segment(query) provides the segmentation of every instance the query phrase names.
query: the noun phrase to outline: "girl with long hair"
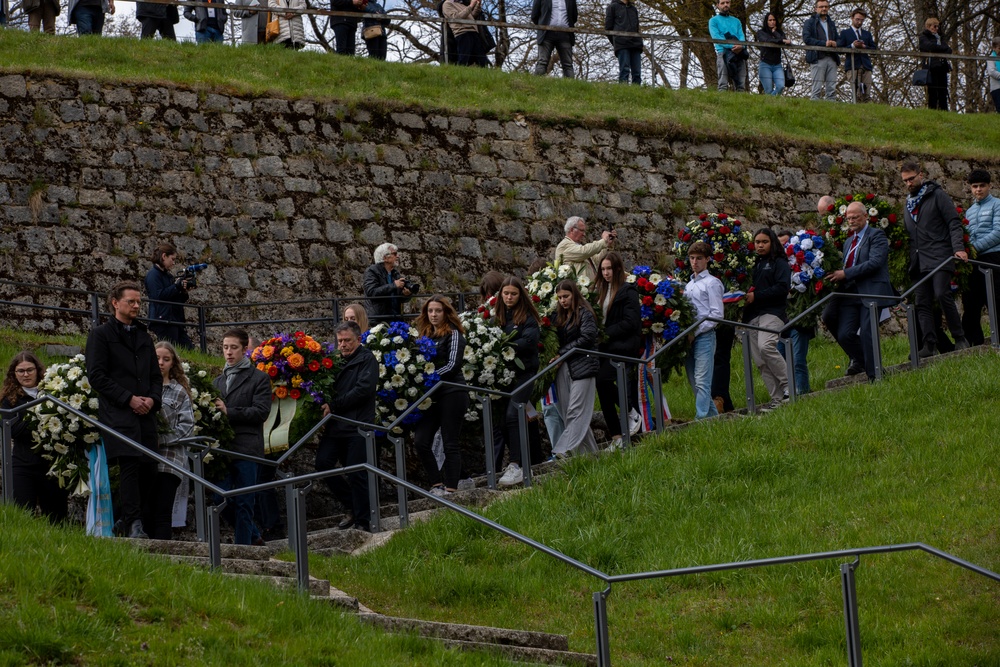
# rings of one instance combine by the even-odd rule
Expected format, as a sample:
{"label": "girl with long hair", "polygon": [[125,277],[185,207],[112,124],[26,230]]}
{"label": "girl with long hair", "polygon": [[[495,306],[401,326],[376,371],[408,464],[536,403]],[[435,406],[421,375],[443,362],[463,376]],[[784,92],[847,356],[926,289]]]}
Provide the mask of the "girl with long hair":
{"label": "girl with long hair", "polygon": [[[787,321],[786,310],[787,297],[791,284],[791,270],[781,244],[772,228],[764,228],[754,235],[754,245],[757,256],[753,272],[753,284],[745,298],[746,302],[743,315],[743,321],[752,325],[773,330],[781,329]],[[751,330],[750,335],[750,346],[753,359],[759,369],[771,399],[769,403],[761,407],[761,411],[770,411],[780,406],[787,397],[787,371],[785,362],[777,350],[779,334],[768,331]]]}
{"label": "girl with long hair", "polygon": [[[187,467],[187,447],[177,442],[192,435],[195,423],[189,383],[180,360],[173,346],[169,342],[162,341],[155,344],[155,349],[163,384],[161,414],[166,423],[167,431],[158,433],[159,454],[179,466]],[[156,487],[154,495],[153,515],[149,535],[151,539],[172,540],[172,516],[175,498],[184,477],[163,463],[157,465]]]}
{"label": "girl with long hair", "polygon": [[[553,447],[553,458],[563,458],[581,452],[597,452],[597,445],[590,427],[590,423],[593,412],[596,384],[595,379],[599,370],[598,358],[577,353],[558,365],[556,380],[559,410],[565,428]],[[563,280],[556,287],[557,305],[555,322],[560,347],[557,355],[551,362],[568,354],[574,350],[594,350],[597,343],[598,329],[596,316],[573,280]]]}
{"label": "girl with long hair", "polygon": [[367,311],[363,305],[359,303],[351,303],[344,309],[343,321],[352,321],[358,324],[362,334],[369,329],[369,323]]}
{"label": "girl with long hair", "polygon": [[[456,491],[462,468],[461,452],[459,446],[459,435],[469,401],[469,392],[461,387],[447,386],[438,390],[432,397],[432,404],[424,413],[414,429],[415,446],[431,485],[431,492],[438,497]],[[465,385],[462,367],[466,342],[462,325],[456,312],[449,299],[437,293],[425,302],[415,323],[420,336],[425,336],[435,341],[436,355],[428,361],[434,364],[434,373],[442,381]],[[443,468],[439,469],[432,450],[434,434],[441,429],[445,458]]]}
{"label": "girl with long hair", "polygon": [[[639,295],[634,285],[626,281],[626,274],[621,256],[616,252],[610,252],[601,261],[597,279],[598,295],[604,316],[605,340],[597,349],[606,352],[634,358],[640,354],[642,345],[641,331],[642,327]],[[617,448],[622,445],[622,432],[619,416],[617,372],[609,359],[601,357],[599,372],[596,379],[596,390],[607,425],[612,447]],[[630,364],[626,369],[626,394],[630,433],[635,433],[641,424],[638,408],[638,386],[635,366]]]}
{"label": "girl with long hair", "polygon": [[[37,506],[50,522],[57,523],[66,519],[68,512],[67,505],[68,491],[59,487],[57,480],[47,474],[51,466],[42,456],[31,449],[33,443],[30,427],[24,419],[25,412],[21,412],[11,421],[12,446],[12,490],[14,503],[33,512]],[[38,385],[45,373],[45,368],[32,352],[23,351],[16,354],[9,364],[0,393],[0,407],[10,409],[23,405],[35,399],[38,394]]]}
{"label": "girl with long hair", "polygon": [[[517,369],[511,388],[515,388],[524,383],[537,372],[540,364],[538,346],[540,338],[540,317],[521,280],[510,275],[503,280],[499,289],[500,295],[496,310],[495,323],[507,334],[515,334],[512,340],[516,359],[520,360],[522,366]],[[511,398],[500,401],[500,412],[504,415],[505,439],[509,453],[509,463],[497,484],[503,486],[510,486],[523,482],[522,451],[517,404],[529,404],[533,384],[528,384]],[[537,422],[528,422],[531,463],[542,461]],[[502,462],[503,449],[502,444],[495,452],[498,462]]]}

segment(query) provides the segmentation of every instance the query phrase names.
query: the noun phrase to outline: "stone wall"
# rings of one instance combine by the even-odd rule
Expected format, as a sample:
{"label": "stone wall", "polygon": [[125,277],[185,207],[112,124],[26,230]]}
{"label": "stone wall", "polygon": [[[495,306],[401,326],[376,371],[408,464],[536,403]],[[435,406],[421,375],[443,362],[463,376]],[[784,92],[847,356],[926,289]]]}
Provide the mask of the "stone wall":
{"label": "stone wall", "polygon": [[[598,126],[538,122],[528,117],[496,118],[319,101],[245,97],[162,85],[125,84],[31,75],[0,75],[0,278],[89,290],[104,290],[119,279],[142,277],[149,267],[148,257],[156,243],[167,239],[179,247],[184,262],[210,262],[191,300],[203,303],[243,303],[355,294],[374,247],[387,239],[401,248],[403,272],[438,290],[469,290],[489,268],[514,273],[555,247],[567,215],[588,217],[592,233],[615,226],[626,260],[667,265],[675,227],[699,211],[725,210],[755,224],[797,225],[809,220],[819,195],[864,190],[897,197],[902,191],[896,167],[901,155],[891,151],[871,154],[819,145],[777,145],[720,137],[691,138],[678,130],[654,130],[610,120]],[[328,309],[283,305],[215,312],[217,321],[329,315]],[[927,160],[928,172],[961,201],[968,162]],[[4,314],[32,328],[66,331],[77,327],[62,316],[8,310]],[[0,291],[8,296],[86,308],[83,296],[34,294],[7,287]]]}

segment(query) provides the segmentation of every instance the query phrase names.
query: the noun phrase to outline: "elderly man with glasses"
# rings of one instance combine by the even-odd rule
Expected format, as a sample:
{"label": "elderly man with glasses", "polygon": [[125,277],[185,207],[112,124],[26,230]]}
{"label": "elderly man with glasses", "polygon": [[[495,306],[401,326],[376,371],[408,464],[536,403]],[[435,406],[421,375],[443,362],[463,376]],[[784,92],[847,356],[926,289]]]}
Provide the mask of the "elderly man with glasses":
{"label": "elderly man with glasses", "polygon": [[399,252],[395,244],[383,243],[376,248],[373,254],[374,263],[364,272],[363,285],[365,296],[369,297],[369,315],[373,324],[378,322],[400,320],[402,316],[402,304],[417,290],[418,286],[405,280],[398,269]]}
{"label": "elderly man with glasses", "polygon": [[599,240],[589,243],[584,243],[587,227],[586,222],[583,218],[576,216],[569,217],[564,226],[565,237],[557,246],[555,253],[555,264],[567,264],[572,265],[578,274],[582,271],[588,276],[592,283],[596,280],[598,266],[603,258],[612,247],[617,237],[617,232],[613,230],[607,230],[603,231]]}

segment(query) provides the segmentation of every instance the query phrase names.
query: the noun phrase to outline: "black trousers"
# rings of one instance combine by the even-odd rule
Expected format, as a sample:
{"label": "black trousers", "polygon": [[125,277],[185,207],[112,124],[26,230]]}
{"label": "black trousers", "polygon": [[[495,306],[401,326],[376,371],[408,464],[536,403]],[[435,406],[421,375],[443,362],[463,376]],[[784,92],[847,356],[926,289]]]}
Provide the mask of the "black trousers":
{"label": "black trousers", "polygon": [[158,30],[162,39],[167,40],[176,41],[174,26],[170,18],[159,18],[146,17],[139,19],[141,26],[141,39],[153,39]]}
{"label": "black trousers", "polygon": [[20,464],[15,461],[12,465],[12,491],[13,503],[33,512],[37,505],[52,524],[59,523],[67,518],[68,510],[68,490],[60,488],[56,479],[47,474],[50,464],[46,462],[35,464]]}
{"label": "black trousers", "polygon": [[723,398],[723,411],[732,411],[734,407],[730,393],[731,371],[731,355],[735,337],[735,328],[730,325],[719,324],[716,328],[716,350],[714,360],[712,387],[712,396]]}
{"label": "black trousers", "polygon": [[[609,434],[613,437],[622,435],[619,414],[617,377],[617,372],[610,360],[602,357],[598,374],[596,378],[596,391],[604,417],[608,427]],[[628,405],[624,412],[638,407],[638,388],[636,366],[629,363],[626,367],[626,397]]]}
{"label": "black trousers", "polygon": [[948,111],[948,81],[947,83],[948,71],[944,68],[929,68],[929,79],[927,88],[928,102],[928,108]]}
{"label": "black trousers", "polygon": [[[969,279],[968,290],[962,297],[964,311],[962,318],[963,329],[967,339],[971,345],[981,345],[986,341],[981,321],[983,309],[988,305],[986,276],[980,270],[978,266],[974,266]],[[1000,268],[994,268],[992,278],[995,299],[1000,298]],[[1000,252],[979,255],[978,260],[1000,265]],[[1000,311],[996,311],[997,301],[993,302],[994,311],[1000,319]]]}
{"label": "black trousers", "polygon": [[[342,505],[350,511],[356,523],[366,527],[370,525],[370,512],[368,476],[366,472],[352,472],[346,476],[327,477],[325,481],[331,493]],[[317,450],[316,461],[316,471],[323,471],[367,462],[365,439],[359,435],[324,435]]]}
{"label": "black trousers", "polygon": [[172,517],[176,491],[181,482],[180,478],[172,474],[164,472],[156,472],[155,489],[153,493],[153,513],[151,522],[144,521],[144,528],[151,539],[167,540],[172,539]]}
{"label": "black trousers", "polygon": [[118,464],[120,470],[119,501],[122,525],[128,530],[134,520],[143,520],[144,526],[151,525],[154,517],[156,479],[157,475],[156,462],[151,458],[144,456],[119,456],[113,462]]}
{"label": "black trousers", "polygon": [[[433,403],[416,425],[414,435],[415,447],[431,486],[442,483],[449,489],[456,489],[462,470],[461,451],[459,445],[459,435],[469,401],[468,391],[454,391],[434,398]],[[443,469],[439,470],[432,449],[434,434],[441,428],[445,458]]]}
{"label": "black trousers", "polygon": [[[952,336],[956,342],[965,336],[962,323],[951,287],[952,272],[946,270],[942,270],[935,273],[932,279],[919,286],[915,291],[917,316],[922,336],[922,343],[926,346],[934,347],[937,343],[936,333],[937,328],[933,310],[933,302],[936,300],[940,307]],[[921,279],[928,274],[920,274],[916,279]]]}
{"label": "black trousers", "polygon": [[[840,328],[836,337],[838,343],[851,360],[852,364],[862,360],[868,378],[875,379],[874,350],[874,340],[871,333],[871,318],[870,307],[862,303],[861,299],[842,299],[837,302],[839,306],[838,320]],[[856,294],[857,288],[849,288]]]}
{"label": "black trousers", "polygon": [[[504,443],[508,448],[510,462],[523,466],[518,411],[514,403],[529,403],[532,386],[530,385],[514,395],[514,400],[504,399],[500,402],[500,412],[503,416],[504,424],[503,440],[495,445],[496,466],[498,470],[502,464]],[[543,458],[537,420],[527,422],[528,434],[528,446],[531,466],[540,462]],[[511,385],[515,387],[527,380],[528,376],[516,378]]]}

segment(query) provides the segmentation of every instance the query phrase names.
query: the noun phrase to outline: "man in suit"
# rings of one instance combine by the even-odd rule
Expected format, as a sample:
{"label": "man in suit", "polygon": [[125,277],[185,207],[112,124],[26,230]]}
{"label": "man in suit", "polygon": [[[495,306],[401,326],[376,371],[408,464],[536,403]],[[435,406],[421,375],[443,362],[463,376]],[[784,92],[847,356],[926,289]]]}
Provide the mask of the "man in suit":
{"label": "man in suit", "polygon": [[[249,343],[248,333],[241,329],[234,329],[224,333],[222,349],[226,364],[222,374],[212,382],[221,395],[215,401],[216,405],[227,417],[236,435],[230,448],[235,452],[260,457],[264,456],[263,425],[269,416],[271,405],[271,387],[268,375],[254,367],[246,354]],[[247,494],[230,498],[235,510],[235,543],[246,545],[264,545],[263,540],[254,522],[254,494]],[[228,490],[252,486],[258,483],[258,463],[231,457],[226,477],[219,483],[221,487]]]}
{"label": "man in suit", "polygon": [[851,14],[851,27],[847,28],[841,32],[837,44],[842,47],[850,47],[855,50],[845,57],[845,71],[851,78],[855,101],[871,102],[871,95],[873,66],[867,51],[876,49],[872,35],[869,31],[862,28],[863,23],[867,16],[864,10],[859,7],[853,10]]}
{"label": "man in suit", "polygon": [[[893,296],[894,292],[889,278],[887,237],[882,230],[868,225],[868,213],[863,203],[853,201],[847,208],[846,217],[851,233],[844,247],[844,267],[830,274],[829,280],[842,285],[842,292],[849,294],[859,294]],[[837,342],[852,360],[863,358],[864,370],[870,380],[875,378],[874,348],[875,342],[872,337],[870,300],[841,298],[838,302],[839,326]],[[892,300],[883,300],[876,303],[879,307],[892,305]]]}
{"label": "man in suit", "polygon": [[[109,304],[114,317],[89,333],[86,348],[86,365],[89,382],[98,394],[99,422],[152,451],[157,452],[156,413],[161,407],[163,386],[153,342],[144,325],[138,321],[141,296],[139,284],[132,282],[123,282],[114,286],[109,294]],[[147,538],[142,521],[152,521],[154,492],[157,474],[156,462],[132,446],[104,434],[105,450],[110,463],[118,463],[120,471],[119,498],[121,516],[114,526],[115,535],[133,538]]]}
{"label": "man in suit", "polygon": [[[806,62],[810,64],[812,80],[811,99],[818,101],[825,92],[826,101],[836,101],[837,68],[839,64],[839,54],[830,52],[820,52],[809,50],[806,54]],[[828,0],[817,0],[814,14],[803,24],[803,42],[807,45],[825,47],[838,47],[838,33],[835,23],[828,15],[830,5]]]}
{"label": "man in suit", "polygon": [[[544,76],[547,72],[552,50],[557,49],[564,78],[574,78],[574,72],[572,56],[572,49],[575,42],[575,33],[562,31],[537,30],[538,58],[534,71],[535,75]],[[577,20],[577,0],[534,0],[532,6],[531,23],[539,26],[574,27]]]}
{"label": "man in suit", "polygon": [[[935,181],[926,180],[919,163],[909,160],[903,162],[900,168],[901,177],[909,192],[904,208],[904,223],[910,238],[910,276],[916,281],[924,278],[950,257],[967,260],[961,219],[952,200]],[[951,281],[955,271],[953,260],[934,273],[932,278],[922,284],[915,290],[917,314],[922,340],[919,356],[924,359],[937,353],[937,326],[939,319],[935,320],[932,301],[936,299],[944,316],[955,343],[955,351],[969,347],[951,287]]]}

